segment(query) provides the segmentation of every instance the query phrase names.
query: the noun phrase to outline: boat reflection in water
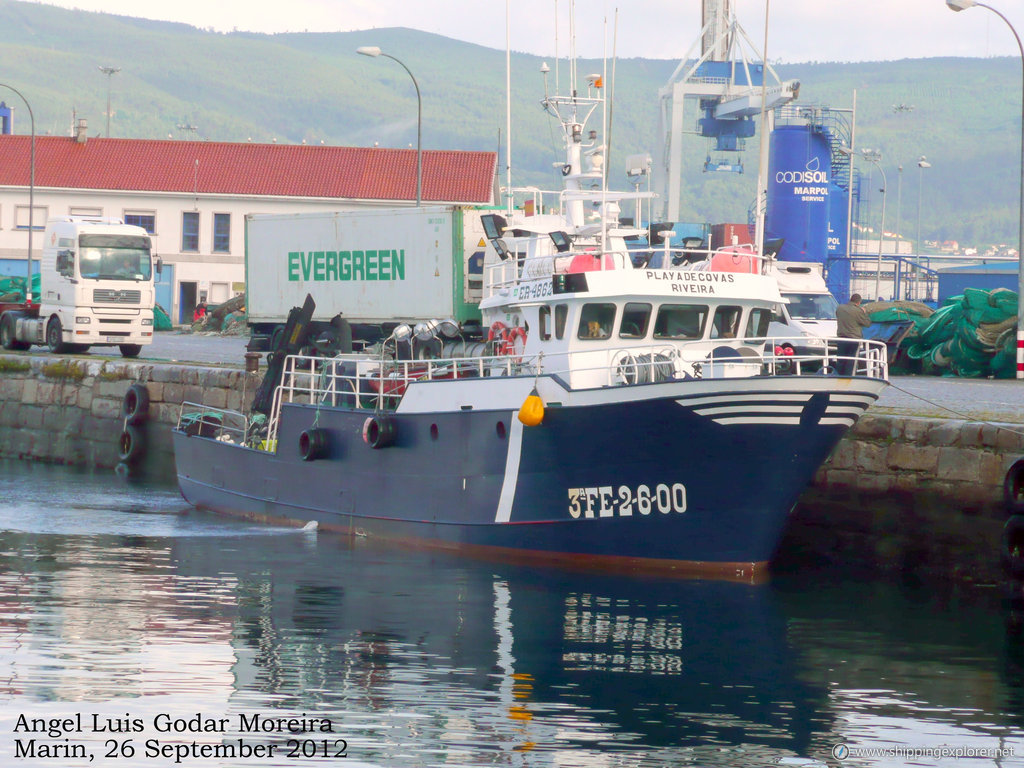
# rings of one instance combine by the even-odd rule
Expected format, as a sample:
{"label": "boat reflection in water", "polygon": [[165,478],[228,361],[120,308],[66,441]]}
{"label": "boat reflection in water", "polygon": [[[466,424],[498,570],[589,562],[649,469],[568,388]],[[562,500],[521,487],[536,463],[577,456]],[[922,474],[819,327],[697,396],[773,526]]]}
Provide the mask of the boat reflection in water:
{"label": "boat reflection in water", "polygon": [[[827,765],[838,743],[861,749],[956,747],[1014,752],[964,765],[1024,765],[1024,657],[1020,635],[1006,635],[997,590],[918,588],[803,572],[762,585],[643,578],[482,562],[441,552],[397,548],[373,540],[249,524],[184,508],[176,491],[126,488],[58,468],[0,467],[0,734],[0,765],[30,764],[13,758],[16,718],[98,717],[104,722],[140,721],[144,728],[121,737],[219,745],[237,742],[284,745],[293,733],[243,731],[239,716],[328,718],[352,765],[397,768],[432,765],[585,766],[608,767]],[[191,718],[197,714],[230,722],[223,731],[170,735],[153,726],[156,718]],[[950,765],[948,758],[894,756],[845,760],[858,766]],[[91,732],[73,736],[102,756],[109,733]],[[134,758],[117,758],[119,768],[153,768],[140,747]],[[310,759],[284,756],[265,765],[309,766]],[[253,760],[204,760],[204,766],[250,766]]]}
{"label": "boat reflection in water", "polygon": [[618,765],[615,753],[632,765],[681,764],[713,758],[717,765],[750,765],[753,755],[766,760],[807,753],[812,731],[828,727],[818,714],[826,693],[798,682],[784,624],[770,589],[723,582],[644,580],[488,565],[442,555],[386,549],[376,543],[291,534],[281,536],[256,559],[248,549],[226,550],[215,540],[192,541],[174,556],[182,573],[202,575],[211,564],[238,577],[235,677],[243,699],[265,700],[285,709],[337,716],[352,756],[397,766],[405,756],[437,751],[456,763],[480,752],[567,752],[578,765],[589,753],[597,765]]}

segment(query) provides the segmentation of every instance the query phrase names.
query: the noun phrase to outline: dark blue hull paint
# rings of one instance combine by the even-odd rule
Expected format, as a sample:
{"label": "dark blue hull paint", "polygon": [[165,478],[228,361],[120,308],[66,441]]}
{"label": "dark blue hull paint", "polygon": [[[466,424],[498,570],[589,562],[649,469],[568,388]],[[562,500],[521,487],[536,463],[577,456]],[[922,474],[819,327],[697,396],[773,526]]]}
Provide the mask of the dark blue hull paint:
{"label": "dark blue hull paint", "polygon": [[[673,396],[548,409],[540,427],[520,428],[512,411],[465,411],[393,415],[398,433],[394,445],[374,451],[361,438],[367,412],[286,404],[282,410],[276,455],[175,431],[174,436],[179,483],[186,499],[196,506],[259,518],[308,522],[355,534],[428,540],[450,546],[495,547],[518,551],[696,564],[764,563],[770,559],[792,505],[849,426],[823,422],[830,394],[804,394],[798,421],[773,422],[772,409],[800,390],[797,379],[792,389],[751,412],[769,416],[759,423],[729,423],[691,405],[675,391]],[[330,437],[326,455],[317,461],[301,461],[298,438],[314,421]],[[852,418],[856,418],[884,385],[877,382],[859,391],[865,401]],[[735,397],[735,387],[719,397]]]}

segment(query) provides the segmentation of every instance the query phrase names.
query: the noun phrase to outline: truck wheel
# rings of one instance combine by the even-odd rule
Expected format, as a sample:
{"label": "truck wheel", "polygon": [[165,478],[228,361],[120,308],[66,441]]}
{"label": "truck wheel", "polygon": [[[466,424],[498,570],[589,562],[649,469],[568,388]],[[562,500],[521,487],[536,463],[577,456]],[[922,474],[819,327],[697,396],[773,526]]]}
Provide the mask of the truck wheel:
{"label": "truck wheel", "polygon": [[9,315],[5,315],[0,322],[0,344],[4,349],[11,350],[25,350],[30,349],[30,343],[18,341],[16,337],[16,322],[15,318]]}
{"label": "truck wheel", "polygon": [[59,319],[55,317],[50,320],[47,326],[46,339],[49,351],[54,354],[60,354],[68,351],[68,346],[62,341],[62,327]]}
{"label": "truck wheel", "polygon": [[134,358],[138,356],[142,349],[142,345],[134,344],[122,344],[118,346],[123,357],[128,358]]}

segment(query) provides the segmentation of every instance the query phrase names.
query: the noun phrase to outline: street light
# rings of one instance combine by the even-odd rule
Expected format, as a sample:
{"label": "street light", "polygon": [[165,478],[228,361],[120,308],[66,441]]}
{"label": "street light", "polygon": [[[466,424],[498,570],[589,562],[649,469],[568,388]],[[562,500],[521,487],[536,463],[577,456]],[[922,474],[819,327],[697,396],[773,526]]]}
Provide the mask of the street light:
{"label": "street light", "polygon": [[1024,379],[1024,45],[1012,24],[1001,12],[986,4],[975,0],[946,0],[947,6],[952,10],[958,12],[974,6],[979,6],[990,10],[1002,19],[1010,29],[1017,43],[1020,52],[1022,69],[1021,144],[1020,191],[1019,208],[1018,274],[1018,306],[1016,340],[1016,379]]}
{"label": "street light", "polygon": [[880,277],[881,273],[886,207],[886,195],[887,185],[886,176],[880,162],[882,157],[881,152],[876,150],[864,149],[861,153],[863,158],[877,167],[882,177],[882,186],[880,190],[882,197],[882,206],[877,260],[876,269],[875,296],[876,300],[880,300]]}
{"label": "street light", "polygon": [[[876,301],[880,298],[880,281],[886,207],[886,191],[887,183],[884,171],[880,164],[882,155],[880,151],[868,149],[862,149],[859,154],[862,158],[876,165],[882,176],[882,187],[880,191],[882,195],[882,208],[876,271],[875,294]],[[839,151],[852,158],[857,153],[849,147],[841,146]]]}
{"label": "street light", "polygon": [[416,91],[418,107],[417,114],[417,180],[416,203],[417,207],[421,205],[422,193],[422,151],[421,146],[422,124],[422,103],[420,91],[416,79],[406,65],[399,59],[389,54],[382,52],[380,48],[375,46],[365,46],[357,49],[357,53],[365,56],[376,57],[382,56],[396,61],[409,75],[413,82]]}
{"label": "street light", "polygon": [[922,193],[923,170],[931,167],[931,163],[922,155],[917,162],[919,169],[919,182],[918,199],[916,249],[918,262],[920,263],[923,246],[923,242],[921,238],[921,215]]}
{"label": "street light", "polygon": [[106,137],[110,138],[110,119],[111,115],[110,102],[110,85],[112,75],[120,71],[120,68],[99,65],[99,70],[108,76],[107,95],[106,124]]}
{"label": "street light", "polygon": [[32,301],[32,245],[34,225],[33,219],[34,209],[35,146],[35,136],[34,117],[32,109],[24,95],[12,86],[0,83],[0,87],[7,88],[20,97],[27,107],[30,119],[31,136],[30,151],[29,227],[28,234],[27,277],[25,297],[27,303]]}

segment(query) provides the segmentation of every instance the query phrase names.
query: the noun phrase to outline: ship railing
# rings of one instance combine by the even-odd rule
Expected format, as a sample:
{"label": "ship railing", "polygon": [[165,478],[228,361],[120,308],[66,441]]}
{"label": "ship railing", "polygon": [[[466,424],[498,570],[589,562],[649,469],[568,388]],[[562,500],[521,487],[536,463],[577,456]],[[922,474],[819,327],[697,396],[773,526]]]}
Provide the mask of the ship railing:
{"label": "ship railing", "polygon": [[710,249],[700,248],[654,247],[643,253],[649,253],[643,267],[650,269],[684,269],[696,271],[725,271],[737,273],[766,275],[770,271],[771,257],[756,254],[756,246],[748,244],[739,244]]}
{"label": "ship railing", "polygon": [[190,436],[198,436],[210,438],[223,442],[242,444],[249,430],[249,419],[245,414],[233,410],[206,405],[184,400],[180,405],[177,423],[177,429]]}
{"label": "ship railing", "polygon": [[[298,404],[359,409],[371,412],[396,411],[409,386],[415,382],[545,375],[558,378],[574,389],[635,385],[673,380],[825,375],[888,379],[888,355],[885,343],[871,340],[808,338],[795,339],[791,336],[682,341],[668,340],[662,343],[599,347],[531,356],[511,354],[398,361],[351,354],[330,358],[294,355],[286,358],[280,385],[276,388],[266,436],[250,446],[273,450],[283,404]],[[233,442],[247,436],[247,424],[240,413],[239,427],[229,427],[225,417],[213,422],[202,435]],[[848,354],[839,355],[840,342],[856,342],[856,348]],[[206,413],[229,413],[199,406]]]}
{"label": "ship railing", "polygon": [[[628,253],[618,250],[603,251],[597,248],[566,252],[548,256],[538,256],[517,260],[513,257],[487,267],[484,293],[488,298],[498,295],[509,296],[514,288],[523,284],[532,284],[538,281],[549,281],[553,276],[588,271],[617,270],[635,268]],[[519,296],[528,300],[531,296]],[[549,294],[538,293],[538,297]]]}
{"label": "ship railing", "polygon": [[268,426],[268,444],[276,437],[282,405],[293,403],[354,408],[377,412],[396,410],[411,382],[532,375],[540,371],[539,358],[513,355],[500,355],[418,360],[394,360],[355,355],[344,355],[332,358],[293,355],[286,358],[280,385],[276,388]]}
{"label": "ship railing", "polygon": [[[709,379],[784,376],[832,375],[888,379],[888,350],[883,342],[868,340],[809,338],[796,341],[791,337],[754,337],[748,338],[674,342],[651,346],[638,346],[607,350],[602,356],[591,352],[578,352],[589,356],[584,365],[570,365],[566,375],[573,386],[615,386],[650,383],[675,379]],[[856,342],[856,347],[848,354],[839,354],[840,342]]]}

